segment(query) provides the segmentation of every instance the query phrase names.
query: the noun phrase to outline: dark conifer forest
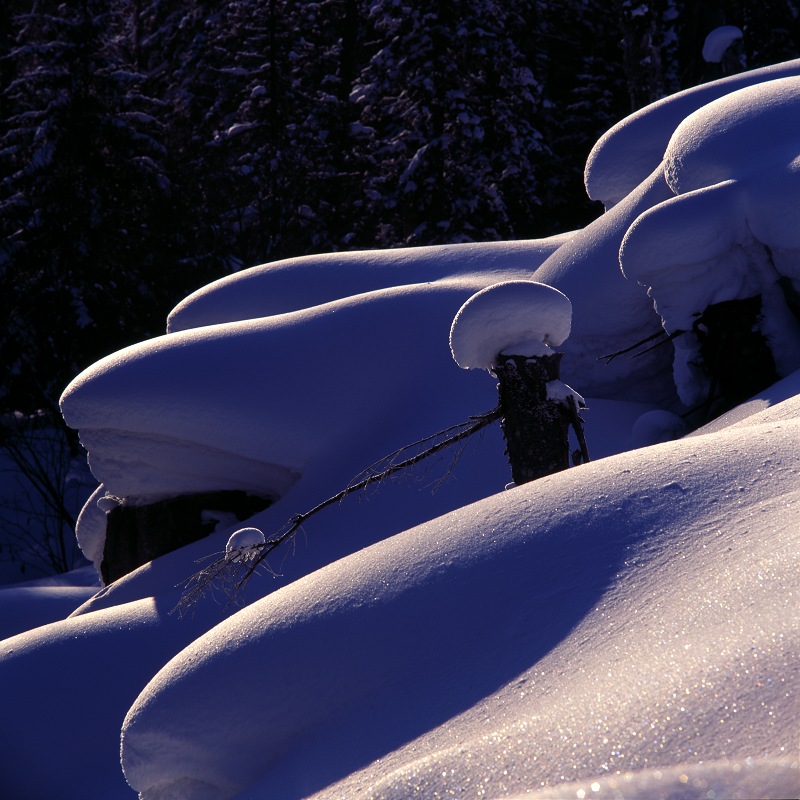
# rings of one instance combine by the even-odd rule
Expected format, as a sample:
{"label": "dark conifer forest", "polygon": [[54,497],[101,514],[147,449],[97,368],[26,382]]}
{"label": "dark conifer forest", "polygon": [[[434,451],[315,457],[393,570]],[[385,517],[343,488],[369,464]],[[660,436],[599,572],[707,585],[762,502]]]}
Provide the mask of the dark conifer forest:
{"label": "dark conifer forest", "polygon": [[[787,60],[798,55],[798,3],[788,0],[739,1],[636,0],[319,0],[91,0],[64,4],[50,0],[5,0],[0,11],[0,316],[0,403],[3,411],[55,410],[61,390],[76,373],[103,355],[163,331],[165,315],[187,292],[241,268],[282,258],[329,251],[540,237],[582,226],[603,211],[583,193],[582,166],[595,139],[620,118],[658,98],[724,74]],[[741,27],[744,37],[734,56],[719,64],[704,63],[701,52],[707,32],[725,24]]]}

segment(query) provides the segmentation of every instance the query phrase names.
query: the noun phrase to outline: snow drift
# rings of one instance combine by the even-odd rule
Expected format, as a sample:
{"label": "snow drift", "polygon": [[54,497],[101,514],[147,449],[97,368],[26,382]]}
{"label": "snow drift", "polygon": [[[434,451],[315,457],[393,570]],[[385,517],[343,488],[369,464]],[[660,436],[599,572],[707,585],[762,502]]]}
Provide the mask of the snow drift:
{"label": "snow drift", "polygon": [[[185,649],[155,677],[133,706],[123,728],[123,763],[129,782],[147,798],[169,796],[168,789],[198,780],[210,797],[230,797],[251,787],[245,796],[303,797],[400,747],[399,752],[321,797],[431,797],[454,791],[492,796],[614,772],[694,761],[795,756],[798,725],[793,701],[800,686],[796,660],[800,638],[795,598],[799,590],[800,500],[797,447],[800,423],[760,423],[756,415],[746,428],[635,451],[547,478],[466,507],[338,562],[247,608]],[[514,763],[505,773],[490,765]]]}
{"label": "snow drift", "polygon": [[[800,60],[698,87],[639,111],[600,139],[587,165],[587,186],[610,210],[584,229],[552,240],[309,257],[247,270],[196,292],[171,313],[168,334],[111,355],[75,378],[61,400],[66,420],[78,429],[101,487],[81,517],[81,544],[95,561],[101,553],[105,507],[116,496],[137,504],[203,488],[244,488],[270,495],[276,502],[241,525],[221,521],[212,535],[156,559],[101,590],[70,616],[0,642],[1,718],[0,787],[14,798],[93,797],[149,800],[231,798],[360,798],[565,796],[784,797],[798,795],[798,615],[800,531],[800,373],[792,365],[794,328],[767,302],[772,346],[785,355],[782,380],[681,440],[683,407],[676,393],[670,342],[639,358],[598,359],[670,327],[674,314],[691,314],[723,291],[772,291],[755,253],[769,251],[789,297],[796,291],[796,131]],[[314,518],[274,570],[251,581],[248,607],[220,609],[212,592],[183,620],[170,613],[197,565],[244,540],[248,547],[341,488],[379,456],[494,406],[494,381],[453,364],[447,341],[454,317],[481,289],[516,281],[544,283],[570,298],[572,322],[561,373],[587,396],[586,434],[594,461],[506,492],[507,467],[496,427],[421,483],[388,483],[359,503],[354,497]],[[80,602],[86,589],[44,599],[36,625]],[[688,270],[674,286],[660,264],[670,261]],[[449,473],[452,479],[433,495],[428,484]],[[5,610],[23,596],[0,594]]]}

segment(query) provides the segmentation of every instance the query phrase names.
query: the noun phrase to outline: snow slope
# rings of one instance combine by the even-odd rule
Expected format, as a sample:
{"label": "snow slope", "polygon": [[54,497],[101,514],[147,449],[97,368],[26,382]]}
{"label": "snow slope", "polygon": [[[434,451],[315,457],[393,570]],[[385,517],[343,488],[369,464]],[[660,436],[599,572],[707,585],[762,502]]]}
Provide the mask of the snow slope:
{"label": "snow slope", "polygon": [[[541,791],[540,797],[782,798],[800,795],[798,621],[800,526],[800,372],[789,370],[783,380],[687,438],[631,449],[678,433],[671,344],[641,358],[618,357],[609,365],[596,357],[661,330],[662,321],[645,286],[626,278],[619,265],[619,247],[638,219],[670,204],[682,189],[662,160],[670,140],[684,142],[706,168],[718,114],[738,108],[745,123],[726,145],[737,180],[765,146],[758,115],[798,100],[768,84],[733,95],[723,106],[706,104],[734,90],[798,72],[798,61],[695,89],[641,111],[598,143],[588,176],[616,163],[624,190],[607,213],[583,230],[553,240],[310,257],[256,268],[202,289],[172,312],[168,334],[109,356],[76,378],[62,397],[64,416],[80,433],[101,488],[82,518],[82,543],[95,559],[102,545],[104,492],[135,502],[208,488],[242,488],[272,496],[276,503],[245,523],[268,534],[339,490],[368,465],[394,449],[493,407],[497,397],[492,375],[457,368],[447,338],[456,312],[477,292],[499,282],[535,280],[564,292],[573,309],[561,376],[587,398],[586,431],[592,462],[511,490],[498,426],[467,446],[456,465],[446,456],[403,483],[387,482],[361,500],[353,496],[309,520],[299,538],[270,562],[278,574],[254,577],[241,611],[210,592],[187,618],[171,614],[189,574],[224,549],[238,526],[222,523],[212,535],[145,565],[94,595],[68,617],[0,641],[0,728],[0,791],[16,799],[78,798],[82,800],[250,798],[501,798]],[[781,210],[800,208],[790,165],[771,198]],[[794,242],[793,213],[773,216],[774,232]],[[655,224],[650,241],[640,232],[640,254],[664,232]],[[647,163],[621,145],[637,138]],[[4,616],[21,596],[0,594]],[[449,473],[451,478],[434,494],[430,484]],[[686,303],[700,287],[686,281]]]}
{"label": "snow slope", "polygon": [[96,572],[91,567],[82,567],[71,572],[67,580],[56,577],[43,578],[25,582],[0,585],[0,606],[3,612],[0,622],[0,640],[66,617],[96,593],[100,583]]}
{"label": "snow slope", "polygon": [[798,671],[800,566],[800,460],[797,449],[800,421],[760,424],[756,415],[745,428],[634,451],[514,489],[397,535],[302,579],[235,615],[184,650],[153,679],[129,712],[123,731],[123,764],[129,781],[147,797],[166,796],[171,783],[202,782],[209,797],[300,797],[356,772],[320,797],[434,797],[457,791],[494,796],[613,772],[714,760],[796,756]]}

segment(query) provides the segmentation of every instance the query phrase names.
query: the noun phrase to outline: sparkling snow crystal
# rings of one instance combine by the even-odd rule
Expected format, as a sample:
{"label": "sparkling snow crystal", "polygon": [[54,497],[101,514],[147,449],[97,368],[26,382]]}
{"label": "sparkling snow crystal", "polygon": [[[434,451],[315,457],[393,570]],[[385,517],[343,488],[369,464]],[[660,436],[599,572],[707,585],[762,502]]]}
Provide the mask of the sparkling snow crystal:
{"label": "sparkling snow crystal", "polygon": [[569,335],[571,328],[572,307],[570,301],[564,294],[550,286],[533,281],[509,281],[496,284],[480,291],[468,300],[457,313],[450,332],[450,347],[454,359],[461,368],[491,369],[495,365],[498,354],[539,355],[547,351],[549,345],[559,346]]}

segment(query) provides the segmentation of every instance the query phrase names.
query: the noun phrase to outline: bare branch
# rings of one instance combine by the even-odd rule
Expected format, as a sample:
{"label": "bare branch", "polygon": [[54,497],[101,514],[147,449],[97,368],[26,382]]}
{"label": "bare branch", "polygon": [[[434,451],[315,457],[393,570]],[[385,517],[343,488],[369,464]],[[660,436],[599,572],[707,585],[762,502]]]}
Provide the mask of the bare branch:
{"label": "bare branch", "polygon": [[43,411],[32,415],[4,414],[0,418],[0,453],[3,459],[2,473],[10,478],[8,489],[0,499],[0,545],[5,557],[18,564],[23,573],[28,566],[45,573],[69,571],[81,558],[74,535],[76,515],[89,492],[69,477],[72,459],[67,430],[62,419]]}
{"label": "bare branch", "polygon": [[[500,418],[501,409],[497,407],[491,411],[470,417],[468,421],[450,427],[391,453],[357,475],[347,487],[305,512],[292,516],[276,534],[262,544],[250,546],[247,558],[242,558],[241,548],[220,555],[210,564],[186,580],[184,593],[174,610],[182,617],[193,608],[207,592],[219,588],[227,598],[227,603],[240,603],[242,591],[255,572],[263,570],[276,574],[264,560],[280,545],[292,539],[307,520],[329,506],[340,502],[348,496],[361,491],[419,463],[433,455],[466,439]],[[415,449],[414,455],[404,455]]]}

